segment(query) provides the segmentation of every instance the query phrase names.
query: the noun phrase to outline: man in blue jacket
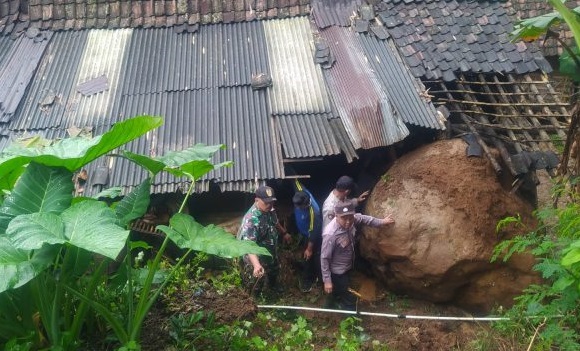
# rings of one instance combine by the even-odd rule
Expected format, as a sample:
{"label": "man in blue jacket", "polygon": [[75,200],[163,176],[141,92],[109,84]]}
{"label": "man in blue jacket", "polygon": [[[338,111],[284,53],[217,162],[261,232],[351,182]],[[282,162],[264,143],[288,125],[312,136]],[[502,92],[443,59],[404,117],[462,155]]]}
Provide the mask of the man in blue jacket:
{"label": "man in blue jacket", "polygon": [[303,251],[304,264],[300,286],[301,291],[305,293],[311,291],[312,287],[320,275],[320,250],[322,226],[322,220],[320,208],[313,196],[297,179],[294,183],[295,191],[293,199],[295,219],[298,230],[301,235],[301,247]]}

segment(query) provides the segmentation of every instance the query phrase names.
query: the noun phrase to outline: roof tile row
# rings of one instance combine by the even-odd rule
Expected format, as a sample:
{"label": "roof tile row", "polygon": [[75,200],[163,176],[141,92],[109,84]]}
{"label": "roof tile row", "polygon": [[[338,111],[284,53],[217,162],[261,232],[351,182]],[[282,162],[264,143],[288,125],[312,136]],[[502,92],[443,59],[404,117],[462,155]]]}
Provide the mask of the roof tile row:
{"label": "roof tile row", "polygon": [[90,2],[75,0],[0,0],[0,34],[18,34],[30,27],[58,30],[75,30],[95,28],[100,29],[108,29],[134,27],[168,27],[181,24],[214,23],[222,22],[226,23],[248,21],[259,19],[266,19],[292,17],[310,13],[310,0],[157,0],[153,1],[145,0],[107,0]]}
{"label": "roof tile row", "polygon": [[457,79],[456,73],[469,71],[485,73],[502,72],[530,73],[539,70],[551,73],[551,67],[534,44],[520,42],[516,45],[510,42],[509,33],[512,27],[511,20],[502,4],[497,1],[487,1],[483,3],[478,1],[464,1],[448,0],[433,2],[415,0],[417,1],[383,1],[376,6],[379,18],[385,25],[401,51],[414,76],[429,79],[442,79],[449,81]]}

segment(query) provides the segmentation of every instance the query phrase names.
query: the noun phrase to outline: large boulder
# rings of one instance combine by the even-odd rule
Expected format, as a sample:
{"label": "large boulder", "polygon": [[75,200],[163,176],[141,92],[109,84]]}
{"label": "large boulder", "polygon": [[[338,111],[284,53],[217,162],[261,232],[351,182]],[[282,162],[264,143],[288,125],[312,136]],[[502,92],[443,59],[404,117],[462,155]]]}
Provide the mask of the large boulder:
{"label": "large boulder", "polygon": [[361,254],[371,265],[374,274],[394,292],[441,303],[453,303],[474,312],[487,312],[498,306],[510,307],[513,303],[513,298],[532,282],[540,282],[540,277],[530,269],[535,261],[531,255],[517,255],[507,262],[490,263],[493,249],[500,240],[512,237],[524,231],[521,227],[513,226],[496,233],[496,224],[507,216],[520,216],[529,229],[533,226],[532,207],[502,186],[487,158],[466,157],[466,144],[460,138],[432,143],[400,158],[394,164],[376,185],[367,201],[366,213],[378,217],[391,213],[396,221],[395,225],[387,228],[363,228],[360,243]]}

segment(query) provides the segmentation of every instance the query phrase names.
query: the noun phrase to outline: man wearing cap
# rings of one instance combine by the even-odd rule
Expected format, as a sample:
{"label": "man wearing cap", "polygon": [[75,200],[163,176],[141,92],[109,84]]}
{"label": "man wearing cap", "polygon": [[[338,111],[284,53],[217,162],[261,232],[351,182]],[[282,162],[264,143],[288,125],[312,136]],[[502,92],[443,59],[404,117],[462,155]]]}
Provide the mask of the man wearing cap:
{"label": "man wearing cap", "polygon": [[[337,203],[347,200],[354,190],[355,186],[354,180],[348,176],[341,176],[337,181],[335,187],[326,199],[323,204],[322,217],[323,215],[323,228],[325,228],[333,219],[335,215],[334,210]],[[355,208],[367,199],[370,191],[366,191],[358,197],[351,200],[354,204]]]}
{"label": "man wearing cap", "polygon": [[297,228],[301,235],[300,247],[303,249],[303,254],[304,262],[300,287],[301,291],[305,293],[311,291],[313,285],[320,274],[320,258],[319,253],[321,240],[322,222],[321,214],[319,206],[311,193],[296,179],[294,182],[295,193],[293,197],[294,211],[295,219]]}
{"label": "man wearing cap", "polygon": [[287,242],[291,240],[291,236],[280,224],[273,206],[276,200],[274,192],[272,188],[268,186],[260,186],[255,193],[255,202],[246,213],[243,218],[237,237],[239,240],[250,240],[267,249],[272,257],[264,256],[258,256],[254,254],[248,254],[243,257],[243,261],[244,265],[242,273],[242,281],[245,286],[253,294],[260,294],[264,285],[264,274],[267,275],[269,286],[277,292],[281,292],[281,288],[277,283],[280,266],[278,255],[278,239],[281,234],[283,236],[283,240]]}
{"label": "man wearing cap", "polygon": [[329,294],[325,307],[332,308],[338,302],[338,307],[347,310],[354,310],[356,306],[356,298],[349,290],[350,279],[349,273],[353,266],[355,255],[355,248],[354,250],[356,230],[355,225],[367,225],[373,227],[381,227],[394,223],[394,220],[389,215],[382,219],[377,218],[359,213],[355,213],[355,207],[352,201],[341,201],[334,207],[335,217],[324,229],[322,237],[321,258],[321,269],[325,292]]}

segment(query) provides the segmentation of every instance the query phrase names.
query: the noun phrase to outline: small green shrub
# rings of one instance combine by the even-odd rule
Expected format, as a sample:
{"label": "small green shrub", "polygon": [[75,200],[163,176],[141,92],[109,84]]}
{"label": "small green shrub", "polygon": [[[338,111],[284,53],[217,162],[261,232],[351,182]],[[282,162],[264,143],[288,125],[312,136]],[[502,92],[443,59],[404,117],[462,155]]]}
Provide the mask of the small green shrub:
{"label": "small green shrub", "polygon": [[[514,335],[523,340],[531,340],[535,333],[534,349],[545,350],[557,348],[561,350],[580,350],[580,338],[577,332],[580,325],[578,300],[580,300],[580,206],[574,201],[562,208],[546,208],[534,213],[539,222],[539,227],[525,235],[501,242],[494,250],[492,261],[502,258],[504,262],[515,254],[525,252],[533,254],[538,259],[533,269],[539,272],[544,280],[543,284],[534,284],[525,289],[522,295],[517,297],[515,305],[504,314],[510,319],[495,323],[494,327],[506,335]],[[511,218],[503,223],[518,222],[518,219]],[[570,199],[576,199],[578,194],[570,194]],[[558,189],[561,194],[566,190]]]}

